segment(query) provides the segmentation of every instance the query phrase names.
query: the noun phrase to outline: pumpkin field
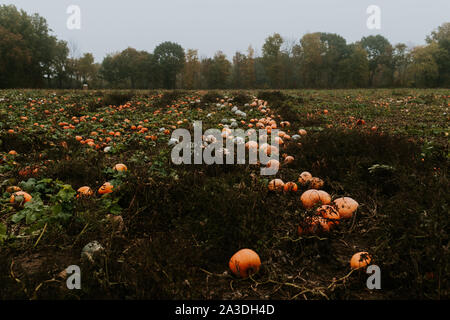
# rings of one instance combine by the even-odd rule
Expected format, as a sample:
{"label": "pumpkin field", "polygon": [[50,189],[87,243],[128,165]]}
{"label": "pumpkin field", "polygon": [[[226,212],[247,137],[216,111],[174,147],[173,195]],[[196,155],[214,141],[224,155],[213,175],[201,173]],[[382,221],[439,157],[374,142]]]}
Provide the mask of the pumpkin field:
{"label": "pumpkin field", "polygon": [[[450,221],[448,168],[449,164],[450,91],[442,89],[261,90],[195,91],[173,90],[0,90],[0,299],[196,299],[357,300],[388,299],[450,299]],[[171,159],[173,131],[182,127],[192,132],[195,120],[202,121],[203,129],[217,128],[223,132],[224,140],[233,139],[230,128],[278,130],[279,148],[250,143],[244,138],[247,150],[262,148],[268,153],[279,153],[279,160],[266,164],[279,168],[275,176],[260,175],[261,164],[174,164]],[[368,289],[365,268],[370,263],[381,269],[381,289]],[[79,266],[81,273],[81,290],[69,290],[66,283],[68,266]]]}

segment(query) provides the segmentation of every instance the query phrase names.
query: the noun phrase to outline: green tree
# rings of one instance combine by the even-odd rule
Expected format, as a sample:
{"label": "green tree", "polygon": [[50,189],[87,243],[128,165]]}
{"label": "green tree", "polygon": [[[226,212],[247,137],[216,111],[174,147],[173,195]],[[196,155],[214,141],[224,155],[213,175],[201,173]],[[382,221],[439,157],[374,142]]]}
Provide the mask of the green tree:
{"label": "green tree", "polygon": [[176,86],[176,80],[177,76],[183,69],[185,61],[185,56],[184,49],[178,44],[170,42],[164,42],[156,47],[154,51],[154,58],[156,62],[158,69],[158,78],[161,79],[163,87],[169,89],[174,89]]}
{"label": "green tree", "polygon": [[280,88],[282,83],[283,76],[282,63],[282,58],[281,47],[284,41],[280,34],[276,33],[267,38],[264,44],[262,49],[263,53],[262,60],[267,75],[269,79],[269,83],[270,87],[275,88]]}
{"label": "green tree", "polygon": [[389,86],[392,84],[393,72],[392,58],[393,50],[392,46],[387,39],[380,35],[363,37],[360,42],[361,46],[367,51],[369,62],[369,82],[370,86]]}

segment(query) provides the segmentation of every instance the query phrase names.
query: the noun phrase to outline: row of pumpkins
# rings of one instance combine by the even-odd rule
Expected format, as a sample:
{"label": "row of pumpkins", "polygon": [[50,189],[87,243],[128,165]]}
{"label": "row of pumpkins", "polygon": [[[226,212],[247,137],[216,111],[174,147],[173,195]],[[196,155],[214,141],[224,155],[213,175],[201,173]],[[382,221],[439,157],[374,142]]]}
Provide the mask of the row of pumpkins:
{"label": "row of pumpkins", "polygon": [[[358,202],[349,197],[343,197],[336,199],[332,202],[332,198],[327,192],[320,190],[324,184],[323,180],[317,177],[313,177],[308,171],[301,173],[298,179],[298,183],[303,187],[310,188],[302,194],[300,198],[302,204],[305,209],[310,209],[320,205],[316,210],[315,215],[306,219],[303,225],[298,227],[298,231],[299,235],[306,234],[313,234],[321,231],[326,232],[339,223],[341,219],[350,219],[359,206]],[[233,255],[229,261],[229,268],[236,276],[245,278],[258,272],[261,266],[261,261],[259,255],[253,250],[247,248],[240,250]],[[270,191],[279,192],[298,192],[298,185],[294,182],[284,182],[280,179],[274,179],[269,182],[268,187]],[[365,267],[371,262],[371,258],[367,252],[358,252],[353,255],[350,261],[350,265],[352,269],[357,269]],[[270,135],[272,129],[276,129],[277,125],[276,121],[270,117],[259,119],[252,119],[251,123],[256,122],[256,128],[265,128]],[[246,145],[246,149],[263,149],[264,152],[269,155],[274,152],[278,153],[280,151],[275,147],[264,144],[260,146],[254,141],[249,141]],[[255,99],[250,106],[257,107],[263,113],[271,112],[265,101]],[[280,146],[283,145],[283,138],[291,141],[291,137],[282,130],[277,138]],[[277,160],[271,159],[266,166],[269,167],[274,166],[278,168],[280,164]],[[295,160],[292,156],[284,155],[284,160],[283,164],[289,164]],[[297,136],[303,136],[307,134],[306,130],[300,129]],[[284,128],[290,126],[289,122],[284,121],[279,124]]]}
{"label": "row of pumpkins", "polygon": [[[16,186],[9,186],[6,191],[12,194],[10,198],[10,203],[24,204],[32,200],[32,196],[28,193],[24,191],[22,191],[20,187]],[[93,190],[88,186],[82,186],[77,191],[77,198],[88,197],[94,194]],[[98,194],[102,195],[112,193],[114,186],[110,182],[106,182],[97,190]],[[127,166],[124,164],[117,164],[112,168],[116,171],[121,172],[127,171]]]}

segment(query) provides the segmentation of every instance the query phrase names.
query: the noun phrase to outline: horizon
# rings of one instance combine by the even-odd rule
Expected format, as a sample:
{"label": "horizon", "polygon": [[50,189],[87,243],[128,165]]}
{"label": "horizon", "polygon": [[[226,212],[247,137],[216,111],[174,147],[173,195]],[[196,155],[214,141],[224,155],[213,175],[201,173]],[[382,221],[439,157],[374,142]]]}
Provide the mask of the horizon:
{"label": "horizon", "polygon": [[[38,14],[45,18],[52,32],[58,39],[65,40],[72,51],[73,56],[78,57],[87,52],[93,53],[96,62],[101,62],[106,55],[121,51],[129,47],[150,52],[158,45],[165,41],[177,42],[185,49],[197,49],[200,57],[211,57],[218,51],[223,51],[230,60],[237,51],[245,54],[250,45],[254,48],[256,55],[260,55],[262,46],[266,38],[275,33],[279,33],[287,43],[298,42],[304,34],[314,32],[336,33],[346,39],[347,43],[353,43],[365,36],[380,34],[389,40],[390,44],[404,43],[409,47],[425,44],[426,36],[443,23],[450,20],[450,1],[437,0],[432,7],[419,0],[390,3],[386,0],[372,1],[364,1],[351,0],[340,6],[331,0],[323,0],[319,3],[299,4],[292,0],[285,0],[275,6],[266,1],[249,0],[244,4],[231,0],[227,4],[201,0],[194,0],[189,4],[180,0],[173,0],[169,3],[161,1],[151,4],[134,1],[109,3],[105,0],[101,0],[91,3],[85,0],[57,1],[43,0],[38,3],[21,0],[14,1],[1,1],[0,4],[13,5],[29,14]],[[365,24],[369,16],[366,12],[368,5],[377,4],[381,11],[381,29],[369,30]],[[67,23],[69,16],[66,9],[71,5],[79,5],[81,12],[81,30],[68,30]],[[158,29],[169,19],[169,27]],[[172,3],[177,10],[170,9]],[[156,13],[149,8],[157,8]],[[415,23],[418,18],[422,23]]]}

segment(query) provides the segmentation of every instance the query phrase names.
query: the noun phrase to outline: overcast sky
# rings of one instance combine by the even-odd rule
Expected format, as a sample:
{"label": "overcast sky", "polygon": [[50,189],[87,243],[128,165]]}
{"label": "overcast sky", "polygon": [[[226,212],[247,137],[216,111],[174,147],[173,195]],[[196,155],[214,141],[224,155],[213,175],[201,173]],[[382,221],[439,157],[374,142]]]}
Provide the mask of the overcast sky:
{"label": "overcast sky", "polygon": [[[50,27],[58,37],[76,45],[78,54],[85,52],[92,52],[98,62],[108,53],[120,51],[130,46],[140,50],[152,51],[162,41],[172,41],[181,44],[185,49],[190,48],[198,49],[201,56],[211,56],[218,50],[224,51],[230,59],[236,51],[245,52],[251,44],[259,54],[266,37],[278,31],[288,41],[296,41],[309,32],[328,32],[340,34],[349,42],[354,42],[365,36],[378,33],[388,38],[391,43],[403,42],[412,45],[424,44],[426,36],[434,29],[445,22],[450,22],[450,0],[303,0],[99,0],[0,0],[0,4],[13,4],[29,13],[37,13],[46,18]],[[381,30],[369,30],[365,24],[369,16],[365,10],[371,5],[378,5],[381,10]],[[66,12],[69,5],[78,5],[81,10],[81,30],[68,30],[67,23],[69,16]]]}

